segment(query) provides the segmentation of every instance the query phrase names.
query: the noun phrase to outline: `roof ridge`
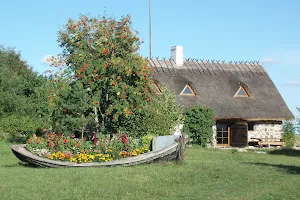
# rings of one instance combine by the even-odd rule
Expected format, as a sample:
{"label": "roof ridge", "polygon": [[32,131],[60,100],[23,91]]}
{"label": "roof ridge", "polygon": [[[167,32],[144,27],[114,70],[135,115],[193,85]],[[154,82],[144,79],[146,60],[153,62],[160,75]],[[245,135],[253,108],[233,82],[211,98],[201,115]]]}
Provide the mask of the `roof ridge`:
{"label": "roof ridge", "polygon": [[[169,59],[164,58],[159,60],[159,56],[155,58],[147,58],[149,65],[155,69],[159,68],[159,71],[165,72],[171,72],[170,68],[174,70],[171,71],[176,71],[176,69],[187,69],[191,72],[197,73],[197,72],[201,74],[201,70],[206,75],[205,71],[209,73],[212,72],[216,75],[222,75],[235,74],[245,76],[267,76],[267,72],[264,67],[260,65],[259,61],[231,61],[227,62],[224,60],[208,60],[191,58],[185,59],[182,66],[177,66],[174,59],[169,58]],[[167,70],[162,69],[164,68],[167,69]]]}
{"label": "roof ridge", "polygon": [[[258,60],[249,61],[233,60],[228,61],[224,60],[210,59],[193,58],[184,58],[184,61],[196,61],[200,62],[199,61],[203,62],[206,61],[205,63],[220,63],[220,62],[224,64],[235,63],[244,64],[248,63],[255,64],[260,64],[260,61]],[[161,57],[163,58],[157,57],[153,58],[145,57],[147,59],[156,60],[160,60],[164,61],[167,60],[171,61],[169,60],[175,61],[175,60],[171,58],[167,59],[166,57]]]}

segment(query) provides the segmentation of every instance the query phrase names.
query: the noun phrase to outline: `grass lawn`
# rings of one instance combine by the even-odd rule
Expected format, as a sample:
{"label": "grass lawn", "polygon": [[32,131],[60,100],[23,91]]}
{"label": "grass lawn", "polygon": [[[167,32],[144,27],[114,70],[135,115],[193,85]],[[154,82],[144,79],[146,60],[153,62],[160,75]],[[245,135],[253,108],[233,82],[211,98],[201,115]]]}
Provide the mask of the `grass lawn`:
{"label": "grass lawn", "polygon": [[22,165],[12,153],[8,143],[0,142],[0,199],[6,200],[15,199],[110,199],[231,199],[300,199],[300,153],[295,150],[291,153],[287,151],[279,151],[272,154],[258,154],[254,152],[239,152],[231,150],[205,149],[199,147],[187,148],[185,155],[185,161],[181,163],[168,162],[130,167],[61,169],[55,169],[33,168]]}

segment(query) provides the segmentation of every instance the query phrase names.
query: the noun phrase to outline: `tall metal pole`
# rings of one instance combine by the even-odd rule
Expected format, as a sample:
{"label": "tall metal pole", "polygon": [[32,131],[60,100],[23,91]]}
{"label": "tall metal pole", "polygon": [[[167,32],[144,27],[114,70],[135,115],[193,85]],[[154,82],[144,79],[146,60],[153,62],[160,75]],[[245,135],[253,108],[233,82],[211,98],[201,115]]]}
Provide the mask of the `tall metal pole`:
{"label": "tall metal pole", "polygon": [[152,0],[149,0],[149,48],[150,58],[152,58],[152,23],[151,19],[152,15]]}

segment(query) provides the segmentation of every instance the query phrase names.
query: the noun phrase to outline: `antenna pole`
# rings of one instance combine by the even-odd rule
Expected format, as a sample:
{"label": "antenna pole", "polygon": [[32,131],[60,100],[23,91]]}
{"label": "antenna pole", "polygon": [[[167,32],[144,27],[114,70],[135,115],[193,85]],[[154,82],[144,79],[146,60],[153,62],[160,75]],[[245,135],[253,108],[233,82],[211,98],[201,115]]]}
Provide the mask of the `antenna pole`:
{"label": "antenna pole", "polygon": [[149,46],[150,60],[152,57],[152,19],[151,21],[152,13],[152,0],[149,0]]}

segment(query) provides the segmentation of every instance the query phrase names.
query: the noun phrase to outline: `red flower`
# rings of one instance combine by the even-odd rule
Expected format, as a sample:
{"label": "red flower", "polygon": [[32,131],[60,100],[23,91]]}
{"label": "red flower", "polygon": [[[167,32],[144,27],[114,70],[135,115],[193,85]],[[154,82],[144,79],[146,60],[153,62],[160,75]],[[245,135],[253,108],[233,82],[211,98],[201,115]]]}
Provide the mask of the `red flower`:
{"label": "red flower", "polygon": [[128,144],[129,143],[127,138],[126,135],[122,135],[121,139],[122,137],[122,141],[124,144]]}
{"label": "red flower", "polygon": [[63,143],[64,142],[65,145],[68,141],[67,139],[64,139]]}
{"label": "red flower", "polygon": [[96,132],[94,132],[93,139],[94,144],[97,145],[98,140]]}

